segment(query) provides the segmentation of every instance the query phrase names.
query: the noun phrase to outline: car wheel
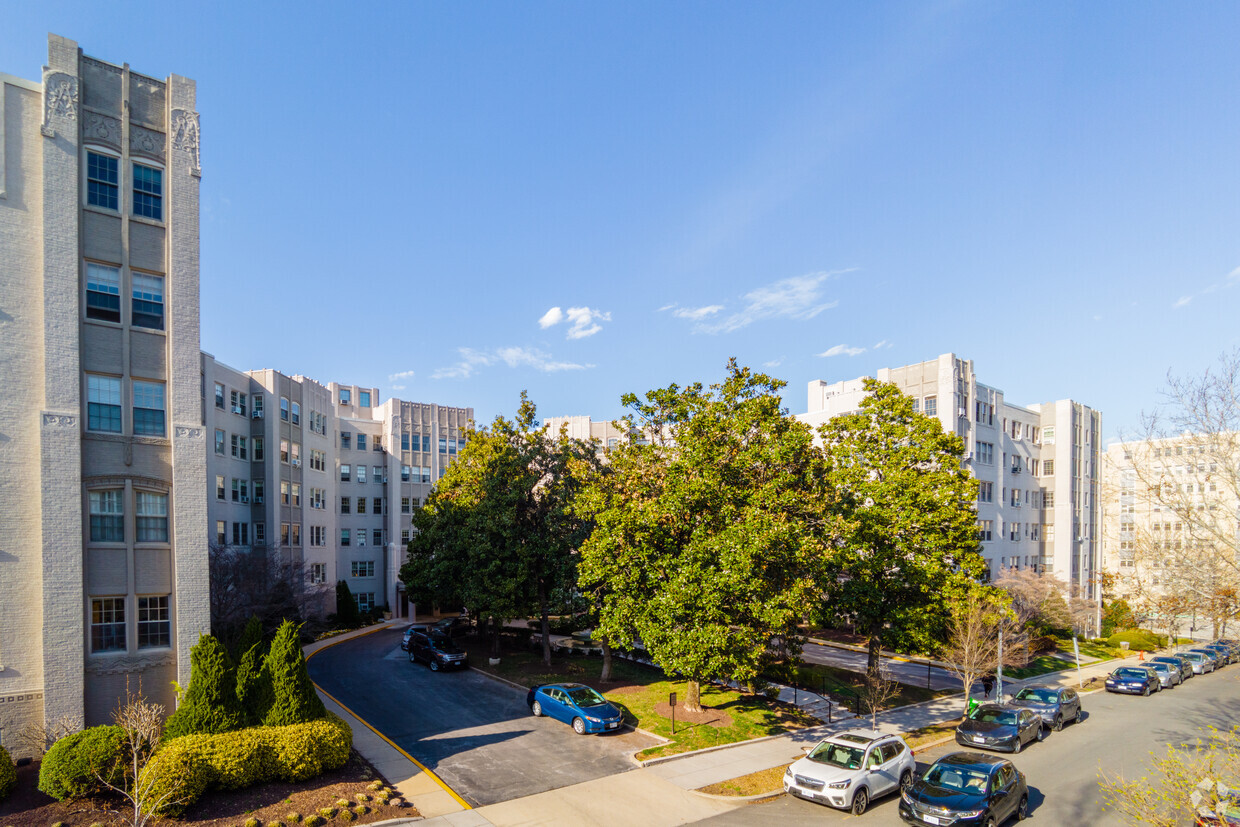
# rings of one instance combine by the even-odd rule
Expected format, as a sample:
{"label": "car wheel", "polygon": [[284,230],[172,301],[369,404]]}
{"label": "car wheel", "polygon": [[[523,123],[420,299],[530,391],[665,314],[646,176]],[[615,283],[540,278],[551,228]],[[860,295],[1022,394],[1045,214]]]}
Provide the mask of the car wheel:
{"label": "car wheel", "polygon": [[1013,755],[1022,751],[1023,745],[1023,741],[1020,736],[1019,731],[1013,748]]}
{"label": "car wheel", "polygon": [[416,659],[414,654],[411,650],[408,654],[408,659],[410,663],[416,663]]}
{"label": "car wheel", "polygon": [[572,722],[572,726],[575,732],[580,735],[585,734],[585,725],[583,719],[579,717],[575,717]]}
{"label": "car wheel", "polygon": [[1052,726],[1053,730],[1057,732],[1062,730],[1064,723],[1062,715],[1057,715],[1054,720]]}
{"label": "car wheel", "polygon": [[1150,690],[1147,684],[1143,688],[1142,695],[1147,698],[1150,694]]}
{"label": "car wheel", "polygon": [[1019,803],[1016,813],[1016,818],[1018,821],[1022,821],[1026,819],[1028,815],[1028,805],[1029,803],[1027,795],[1023,795]]}
{"label": "car wheel", "polygon": [[992,815],[987,816],[983,824],[983,827],[997,827],[997,823],[995,817]]}
{"label": "car wheel", "polygon": [[850,811],[854,815],[862,815],[867,809],[869,799],[867,790],[863,787],[858,789],[854,795]]}
{"label": "car wheel", "polygon": [[432,658],[428,661],[428,665],[431,671],[439,671],[440,667],[438,661]]}
{"label": "car wheel", "polygon": [[1050,730],[1044,726],[1039,726],[1037,734],[1037,741],[1042,742],[1048,737]]}
{"label": "car wheel", "polygon": [[535,700],[532,705],[531,710],[535,717],[542,717],[543,713],[543,710],[539,701]]}
{"label": "car wheel", "polygon": [[906,770],[901,774],[900,781],[900,789],[907,789],[912,783],[912,770]]}

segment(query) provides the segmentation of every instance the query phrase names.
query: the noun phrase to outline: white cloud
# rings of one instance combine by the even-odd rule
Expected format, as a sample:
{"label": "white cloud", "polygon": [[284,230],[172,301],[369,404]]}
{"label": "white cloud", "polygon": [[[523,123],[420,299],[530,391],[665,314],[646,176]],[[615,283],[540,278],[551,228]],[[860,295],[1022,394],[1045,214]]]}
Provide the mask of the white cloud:
{"label": "white cloud", "polygon": [[846,355],[851,357],[866,352],[866,348],[862,347],[851,347],[846,344],[838,344],[819,354],[818,357],[832,357],[842,355]]}
{"label": "white cloud", "polygon": [[580,364],[553,360],[549,354],[535,348],[527,348],[512,346],[485,351],[464,347],[458,349],[462,360],[453,365],[437,369],[432,374],[431,379],[469,378],[480,368],[502,363],[511,368],[530,367],[543,372],[556,372],[594,368],[593,364]]}
{"label": "white cloud", "polygon": [[782,365],[785,358],[781,356],[780,358],[769,361],[763,363],[763,367],[768,368],[776,368]]}
{"label": "white cloud", "polygon": [[1240,285],[1240,267],[1236,267],[1231,271],[1220,281],[1208,285],[1196,293],[1181,296],[1172,306],[1175,310],[1186,306],[1198,296],[1211,294],[1221,290],[1225,290]]}
{"label": "white cloud", "polygon": [[694,321],[699,321],[709,316],[716,314],[724,309],[723,305],[710,305],[696,308],[678,308],[672,314],[678,318],[688,319]]}
{"label": "white cloud", "polygon": [[771,318],[810,319],[827,309],[837,306],[838,301],[823,301],[822,284],[830,277],[846,271],[820,272],[785,279],[757,288],[743,295],[746,306],[716,324],[699,324],[697,329],[709,333],[732,332],[758,321]]}
{"label": "white cloud", "polygon": [[545,329],[561,322],[564,318],[564,314],[559,306],[554,306],[547,311],[538,321],[540,328]]}
{"label": "white cloud", "polygon": [[411,379],[415,376],[415,371],[411,370],[396,373],[389,375],[388,380],[392,390],[403,390],[406,388],[405,381]]}
{"label": "white cloud", "polygon": [[884,339],[875,344],[872,348],[872,350],[888,349],[893,347],[894,343],[888,340]]}
{"label": "white cloud", "polygon": [[544,329],[554,326],[566,320],[570,323],[566,337],[571,340],[585,338],[593,335],[603,330],[599,322],[611,322],[611,313],[592,309],[588,307],[569,307],[566,313],[558,305],[549,309],[539,320],[539,326]]}
{"label": "white cloud", "polygon": [[1182,296],[1173,304],[1173,308],[1179,308],[1184,307],[1190,304],[1193,298],[1192,296]]}

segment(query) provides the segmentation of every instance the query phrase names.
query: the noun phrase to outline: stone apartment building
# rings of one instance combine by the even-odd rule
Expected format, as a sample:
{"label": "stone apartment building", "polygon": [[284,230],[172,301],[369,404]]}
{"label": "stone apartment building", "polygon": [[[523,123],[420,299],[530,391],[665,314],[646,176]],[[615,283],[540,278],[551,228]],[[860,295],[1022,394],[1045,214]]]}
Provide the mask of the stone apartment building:
{"label": "stone apartment building", "polygon": [[[983,554],[995,578],[1003,568],[1029,568],[1053,574],[1071,586],[1079,596],[1098,600],[1098,571],[1101,560],[1101,504],[1099,500],[1101,413],[1071,399],[1025,406],[1008,404],[1003,391],[979,382],[972,362],[950,353],[928,361],[877,371],[876,379],[893,383],[913,398],[920,412],[938,418],[945,431],[959,435],[966,445],[965,465],[979,481],[978,520]],[[808,384],[808,411],[797,417],[815,427],[836,415],[857,411],[865,395],[862,378],[831,383],[815,379]]]}
{"label": "stone apartment building", "polygon": [[0,641],[0,736],[8,746],[24,724],[63,721],[104,724],[127,683],[172,708],[172,681],[189,681],[189,649],[209,626],[206,514],[206,433],[203,426],[199,334],[199,122],[194,81],[176,75],[156,78],[84,55],[73,40],[49,35],[47,65],[35,82],[0,74],[0,373],[8,389],[0,403]]}

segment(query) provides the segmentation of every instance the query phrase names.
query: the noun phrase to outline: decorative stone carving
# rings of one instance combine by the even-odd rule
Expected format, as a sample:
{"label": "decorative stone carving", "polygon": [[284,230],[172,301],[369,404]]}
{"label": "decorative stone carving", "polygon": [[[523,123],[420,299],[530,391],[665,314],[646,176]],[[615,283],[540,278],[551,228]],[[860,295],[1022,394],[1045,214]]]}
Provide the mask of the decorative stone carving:
{"label": "decorative stone carving", "polygon": [[86,671],[93,675],[104,675],[125,674],[131,672],[139,672],[158,667],[174,665],[176,661],[174,655],[167,653],[162,655],[109,657],[95,662],[87,662]]}
{"label": "decorative stone carving", "polygon": [[204,437],[204,430],[201,428],[195,428],[184,426],[175,426],[175,437],[196,440],[202,440]]}
{"label": "decorative stone carving", "polygon": [[53,117],[75,120],[77,116],[79,97],[78,79],[62,72],[55,72],[44,75],[44,117],[41,131],[44,136],[51,137],[55,134],[52,125]]}
{"label": "decorative stone carving", "polygon": [[143,154],[161,161],[165,161],[165,152],[166,136],[161,133],[130,123],[130,153]]}
{"label": "decorative stone carving", "polygon": [[73,415],[48,413],[44,412],[42,416],[42,422],[44,427],[77,427],[77,417]]}
{"label": "decorative stone carving", "polygon": [[83,137],[87,142],[100,143],[121,150],[122,130],[121,122],[115,118],[86,110],[83,116]]}
{"label": "decorative stone carving", "polygon": [[191,163],[191,174],[201,176],[200,157],[200,130],[199,113],[179,108],[172,110],[172,126],[171,130],[173,149],[189,153]]}

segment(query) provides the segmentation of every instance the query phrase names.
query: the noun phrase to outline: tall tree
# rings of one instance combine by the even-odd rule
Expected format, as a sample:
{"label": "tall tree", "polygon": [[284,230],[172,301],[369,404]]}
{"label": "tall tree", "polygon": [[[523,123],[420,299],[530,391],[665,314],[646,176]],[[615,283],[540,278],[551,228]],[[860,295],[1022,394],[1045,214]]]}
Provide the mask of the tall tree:
{"label": "tall tree", "polygon": [[581,588],[601,601],[597,633],[614,643],[640,642],[662,669],[688,678],[687,709],[700,710],[700,685],[704,680],[729,678],[748,683],[759,675],[769,660],[768,645],[773,635],[799,642],[798,622],[808,597],[808,562],[824,555],[822,502],[831,498],[821,481],[821,456],[813,447],[812,431],[782,409],[778,392],[783,383],[729,362],[725,380],[707,389],[698,383],[649,391],[643,401],[628,393],[621,401],[631,412],[624,423],[634,437],[610,451],[605,472],[593,474],[582,496],[582,508],[597,524],[581,551]]}
{"label": "tall tree", "polygon": [[1000,589],[976,583],[948,602],[947,633],[939,655],[961,681],[965,695],[965,706],[967,710],[973,684],[978,679],[997,670],[1000,659],[1000,637],[1004,634],[1009,645],[1003,653],[1003,665],[1021,665],[1025,659],[1010,633],[1015,623],[1015,616],[1010,607],[1010,598]]}
{"label": "tall tree", "polygon": [[570,466],[593,462],[594,445],[539,428],[535,406],[523,391],[515,421],[497,417],[490,427],[471,432],[467,444],[412,522],[417,530],[409,545],[409,559],[400,574],[411,595],[440,598],[450,594],[480,618],[491,618],[493,650],[498,655],[498,633],[504,619],[535,614],[541,618],[544,662],[550,664],[549,616],[553,609],[567,605],[576,579],[576,549],[588,534],[588,522],[571,508],[580,485]]}
{"label": "tall tree", "polygon": [[915,412],[912,400],[892,384],[865,379],[867,394],[857,413],[834,417],[819,428],[829,483],[837,491],[849,521],[848,535],[820,569],[824,613],[840,621],[852,621],[868,639],[868,675],[878,677],[881,650],[885,645],[929,651],[942,636],[947,619],[946,599],[985,575],[986,567],[980,555],[975,511],[976,483],[961,466],[964,445],[960,437],[943,431],[938,420]]}

